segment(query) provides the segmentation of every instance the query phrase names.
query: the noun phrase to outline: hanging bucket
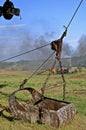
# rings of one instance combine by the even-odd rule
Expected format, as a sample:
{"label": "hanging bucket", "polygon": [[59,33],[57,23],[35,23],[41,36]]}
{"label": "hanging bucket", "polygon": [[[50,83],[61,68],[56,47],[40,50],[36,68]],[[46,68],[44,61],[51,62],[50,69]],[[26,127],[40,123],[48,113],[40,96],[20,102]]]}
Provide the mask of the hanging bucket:
{"label": "hanging bucket", "polygon": [[[76,113],[76,111],[75,107],[73,103],[71,103],[64,101],[54,99],[45,97],[40,94],[40,93],[35,90],[36,89],[31,88],[27,87],[29,88],[26,88],[14,91],[10,96],[9,99],[9,110],[7,109],[12,116],[16,118],[21,119],[25,121],[28,121],[29,123],[33,123],[37,122],[41,124],[47,124],[49,125],[57,128],[62,126],[70,122],[74,117]],[[17,92],[23,91],[25,90],[31,93],[31,94],[33,98],[33,103],[27,104],[29,103],[24,103],[24,104],[19,102],[16,98],[16,96],[15,96]]]}

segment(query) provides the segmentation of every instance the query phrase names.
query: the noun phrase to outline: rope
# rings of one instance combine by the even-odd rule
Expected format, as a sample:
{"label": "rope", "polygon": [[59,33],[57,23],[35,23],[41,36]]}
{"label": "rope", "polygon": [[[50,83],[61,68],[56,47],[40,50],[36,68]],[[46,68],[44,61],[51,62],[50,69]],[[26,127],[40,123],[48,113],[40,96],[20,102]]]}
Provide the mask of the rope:
{"label": "rope", "polygon": [[48,61],[53,55],[55,52],[55,50],[42,64],[29,76],[29,78],[23,80],[22,85],[21,83],[20,88],[24,87],[25,83],[32,78],[35,73]]}
{"label": "rope", "polygon": [[0,61],[0,62],[4,62],[18,57],[26,54],[37,50],[47,46],[51,44],[49,43],[50,44],[46,44],[42,46],[38,47],[34,49],[32,49],[23,53],[21,53],[17,55],[4,59]]}
{"label": "rope", "polygon": [[69,22],[69,23],[66,28],[67,29],[68,29],[75,16],[79,9],[83,1],[84,0],[81,0],[79,4],[74,13],[70,21]]}
{"label": "rope", "polygon": [[48,75],[44,83],[42,89],[41,87],[42,94],[43,96],[45,91],[46,85],[51,75],[51,69],[53,69],[54,68],[56,63],[56,58],[50,70],[49,71]]}

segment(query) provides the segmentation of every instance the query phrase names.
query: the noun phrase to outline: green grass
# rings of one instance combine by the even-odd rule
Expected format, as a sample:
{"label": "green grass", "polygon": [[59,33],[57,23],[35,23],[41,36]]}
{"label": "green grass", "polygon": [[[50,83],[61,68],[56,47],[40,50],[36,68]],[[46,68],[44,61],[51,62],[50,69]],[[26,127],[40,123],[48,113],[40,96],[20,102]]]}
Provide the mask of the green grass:
{"label": "green grass", "polygon": [[[65,100],[71,102],[76,106],[77,114],[73,120],[67,125],[60,128],[57,130],[85,130],[86,126],[86,72],[79,72],[81,73],[71,74],[65,75],[66,83],[66,96]],[[0,94],[0,103],[7,106],[8,105],[8,95],[12,93],[13,91],[17,89],[24,79],[29,77],[29,74],[25,72],[11,72],[5,71],[1,73],[0,74],[0,92],[3,92],[1,93]],[[0,130],[56,130],[56,129],[51,127],[51,126],[35,124],[29,124],[28,122],[24,122],[20,120],[14,120],[10,115],[5,112],[4,114],[8,116],[8,118],[3,117],[5,116],[0,116]],[[29,80],[25,86],[30,86],[38,90],[43,86],[44,80],[45,80],[47,76],[45,75],[35,75],[34,77]],[[45,93],[46,96],[51,97],[53,98],[62,100],[63,96],[63,89],[62,87],[58,87],[50,90]],[[56,83],[56,82],[60,83],[61,82],[60,75],[52,75],[49,80],[47,85]],[[18,98],[25,99],[31,98],[31,95],[26,92],[21,92],[23,93],[18,93],[17,96]]]}

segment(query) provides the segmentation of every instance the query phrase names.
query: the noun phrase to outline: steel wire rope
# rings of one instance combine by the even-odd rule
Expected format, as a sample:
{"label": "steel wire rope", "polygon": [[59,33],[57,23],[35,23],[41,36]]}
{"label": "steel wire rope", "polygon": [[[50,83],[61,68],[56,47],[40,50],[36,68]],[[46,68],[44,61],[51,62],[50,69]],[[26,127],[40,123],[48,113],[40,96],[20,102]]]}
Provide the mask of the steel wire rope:
{"label": "steel wire rope", "polygon": [[[49,45],[51,43],[47,44],[46,44],[37,48],[27,51],[23,53],[21,53],[17,55],[4,59],[0,61],[0,62],[4,62],[15,58],[26,54],[39,49]],[[83,1],[84,0],[81,0],[74,13],[67,26],[66,29],[68,29],[75,16],[79,9]]]}
{"label": "steel wire rope", "polygon": [[23,82],[20,86],[21,89],[24,85],[25,85],[27,81],[31,79],[33,76],[34,75],[35,75],[38,70],[51,58],[55,52],[55,50],[42,64],[29,76],[29,78],[23,80]]}
{"label": "steel wire rope", "polygon": [[[59,63],[61,70],[61,74],[63,81],[64,85],[63,83],[63,100],[65,100],[65,95],[66,89],[65,91],[66,87],[66,84],[65,79],[63,74],[63,70],[62,66],[61,59],[59,59]],[[64,26],[66,30],[66,32],[72,22],[80,7],[83,1],[84,0],[81,0],[75,11],[74,11],[73,15],[70,20],[67,26]]]}
{"label": "steel wire rope", "polygon": [[29,80],[40,68],[52,57],[55,52],[53,52],[42,64],[38,67],[28,79]]}
{"label": "steel wire rope", "polygon": [[[74,13],[67,26],[66,29],[67,30],[72,22],[80,7],[83,1],[84,0],[81,0]],[[32,73],[32,74],[29,78],[29,79],[25,79],[21,85],[20,86],[25,84],[27,81],[28,80],[40,69],[38,68],[41,68],[42,65],[38,67],[34,73]],[[64,93],[63,95],[63,100],[65,98],[65,94]],[[63,94],[65,91],[65,86],[63,92]],[[44,61],[47,62],[47,60]],[[36,48],[39,49],[41,48]],[[35,48],[34,50],[36,50]],[[48,43],[48,45],[49,45],[49,44]],[[46,46],[46,45],[45,44],[45,46]],[[43,45],[43,47],[44,47],[44,46]],[[32,49],[32,51],[33,51],[33,50]],[[43,64],[44,64],[44,63],[43,62]],[[61,67],[61,66],[60,65],[60,67]],[[61,70],[62,70],[62,69],[61,68]],[[24,81],[25,81],[25,82],[24,83]]]}
{"label": "steel wire rope", "polygon": [[81,0],[75,11],[68,24],[66,28],[67,29],[68,29],[73,20],[79,9],[81,5],[84,0]]}
{"label": "steel wire rope", "polygon": [[47,46],[51,44],[49,43],[50,44],[46,44],[36,48],[30,50],[19,54],[5,59],[1,60],[0,61],[0,62],[4,62],[18,57],[26,54],[37,50]]}
{"label": "steel wire rope", "polygon": [[46,79],[45,80],[45,81],[42,88],[41,89],[42,95],[44,95],[46,85],[51,75],[51,71],[55,66],[57,58],[56,60],[56,57],[51,68],[49,71],[49,72]]}
{"label": "steel wire rope", "polygon": [[[12,59],[18,57],[22,55],[24,55],[31,52],[39,49],[49,45],[51,43],[44,45],[40,47],[30,50],[20,54],[13,56],[9,58],[7,58],[3,60],[0,61],[0,62],[4,62]],[[69,23],[66,28],[67,29],[68,29],[75,16],[81,5],[83,1],[84,0],[81,0],[73,15],[70,21],[69,22]],[[40,67],[38,67],[38,68],[30,77],[30,78],[38,71]],[[21,84],[25,84],[27,81],[26,79],[24,83]],[[44,61],[47,62],[47,60]],[[44,63],[43,62],[43,64],[44,64]],[[42,65],[41,64],[41,66],[42,66]]]}

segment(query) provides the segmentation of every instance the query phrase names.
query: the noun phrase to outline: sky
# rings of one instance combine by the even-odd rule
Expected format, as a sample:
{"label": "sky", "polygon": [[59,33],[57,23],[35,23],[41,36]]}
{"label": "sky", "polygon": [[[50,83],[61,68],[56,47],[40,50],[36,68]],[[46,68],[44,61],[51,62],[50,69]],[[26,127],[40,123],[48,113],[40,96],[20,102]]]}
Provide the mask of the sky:
{"label": "sky", "polygon": [[[69,23],[75,11],[81,0],[12,0],[13,3],[15,8],[20,8],[21,20],[19,16],[15,16],[10,20],[5,20],[1,15],[0,20],[0,61],[4,59],[26,51],[39,46],[41,43],[39,45],[38,41],[43,41],[48,43],[59,38],[62,34],[65,29],[64,29],[63,25],[67,26]],[[83,35],[86,35],[86,19],[85,15],[86,9],[86,0],[83,0],[83,2],[76,15],[73,20],[68,29],[67,35],[64,39],[64,42],[68,43],[70,45],[74,48],[76,48],[78,44],[78,42]],[[4,4],[5,0],[0,0],[0,6],[2,6]]]}

